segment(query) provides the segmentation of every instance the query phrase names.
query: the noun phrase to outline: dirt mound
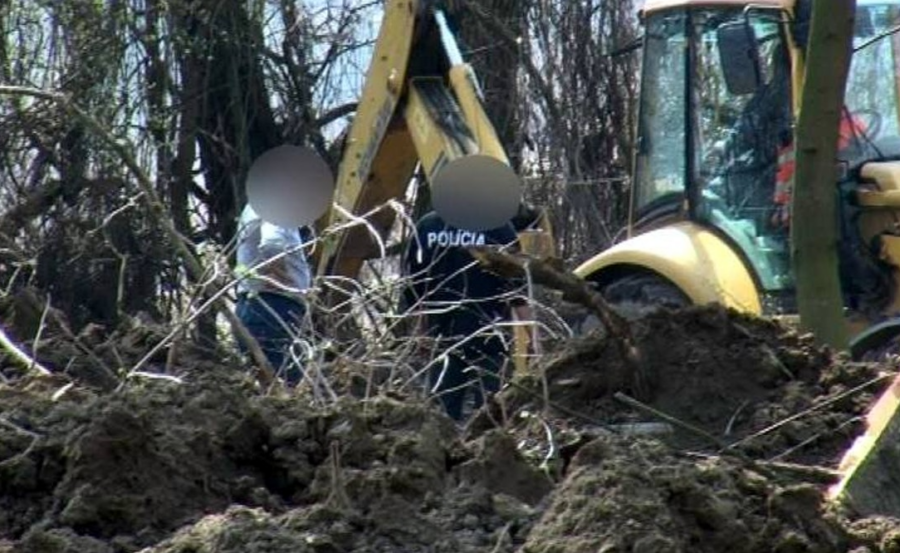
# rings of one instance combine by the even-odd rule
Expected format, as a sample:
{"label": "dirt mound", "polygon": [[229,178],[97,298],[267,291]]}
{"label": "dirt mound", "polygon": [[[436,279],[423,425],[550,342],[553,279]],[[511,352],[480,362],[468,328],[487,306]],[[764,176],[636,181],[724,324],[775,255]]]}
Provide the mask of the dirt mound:
{"label": "dirt mound", "polygon": [[621,440],[613,437],[594,441],[582,448],[574,458],[567,477],[555,492],[553,501],[529,538],[529,552],[561,552],[572,553],[604,551],[668,552],[681,551],[701,552],[848,551],[849,538],[838,522],[822,513],[820,491],[810,486],[778,487],[757,473],[724,459],[694,462],[678,457],[659,443]]}
{"label": "dirt mound", "polygon": [[[877,377],[882,367],[850,363],[820,350],[787,328],[713,309],[647,317],[632,329],[641,353],[639,366],[629,365],[607,339],[597,336],[569,343],[536,375],[524,375],[478,416],[465,434],[434,409],[411,398],[346,399],[318,408],[304,395],[264,394],[242,373],[209,361],[180,367],[178,379],[138,376],[107,392],[58,377],[18,377],[0,385],[0,551],[33,553],[392,552],[511,552],[534,553],[594,551],[875,552],[898,551],[900,524],[888,519],[853,521],[823,505],[821,493],[836,459],[856,433],[859,417],[880,385],[863,386]],[[625,435],[620,424],[664,420],[660,412],[695,430],[640,437]],[[641,401],[637,408],[615,400],[616,392]],[[723,452],[720,444],[740,444]]]}
{"label": "dirt mound", "polygon": [[433,543],[446,543],[446,551],[478,551],[523,540],[519,533],[533,516],[533,507],[550,488],[550,482],[521,459],[513,439],[501,432],[488,433],[473,444],[463,445],[452,422],[426,406],[386,399],[342,403],[316,410],[297,398],[260,395],[241,375],[220,371],[187,375],[183,383],[160,380],[138,381],[108,395],[73,388],[54,400],[54,384],[43,379],[0,388],[3,421],[0,434],[0,536],[17,541],[17,550],[37,553],[75,551],[209,551],[430,551]]}
{"label": "dirt mound", "polygon": [[[664,414],[677,419],[665,441],[679,448],[705,450],[735,446],[751,456],[783,461],[834,466],[850,441],[862,430],[861,417],[875,396],[887,385],[892,368],[869,363],[855,363],[814,346],[811,339],[775,322],[753,318],[718,308],[693,308],[674,314],[659,312],[634,323],[632,331],[640,363],[630,364],[611,340],[596,335],[570,342],[537,374],[521,380],[500,399],[505,409],[482,414],[473,425],[474,432],[490,427],[506,412],[543,412],[549,407],[550,417],[566,430],[591,428],[600,431],[646,421],[665,422]],[[630,397],[638,402],[625,403]]]}

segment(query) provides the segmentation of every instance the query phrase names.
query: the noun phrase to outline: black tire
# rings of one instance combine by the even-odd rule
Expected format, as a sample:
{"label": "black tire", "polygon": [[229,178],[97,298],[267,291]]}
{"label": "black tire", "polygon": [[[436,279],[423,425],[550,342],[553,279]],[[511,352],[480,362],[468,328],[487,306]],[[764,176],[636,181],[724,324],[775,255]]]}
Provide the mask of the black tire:
{"label": "black tire", "polygon": [[612,282],[604,287],[602,292],[608,303],[627,318],[636,318],[662,308],[674,310],[692,305],[690,299],[675,285],[668,280],[656,274],[647,272],[629,274]]}
{"label": "black tire", "polygon": [[851,341],[850,348],[851,358],[856,361],[873,362],[881,363],[893,360],[900,356],[900,324],[895,320],[889,320],[879,324],[875,325],[862,333]]}
{"label": "black tire", "polygon": [[[679,309],[691,305],[690,299],[675,285],[668,280],[654,273],[646,272],[634,272],[616,279],[602,287],[601,292],[612,308],[619,314],[627,319],[632,320],[642,317],[659,309]],[[573,332],[577,335],[584,335],[600,326],[597,316],[585,313],[572,326]]]}
{"label": "black tire", "polygon": [[900,357],[900,338],[894,338],[893,340],[876,348],[868,350],[858,355],[853,355],[852,358],[856,361],[875,363],[886,363],[894,361]]}

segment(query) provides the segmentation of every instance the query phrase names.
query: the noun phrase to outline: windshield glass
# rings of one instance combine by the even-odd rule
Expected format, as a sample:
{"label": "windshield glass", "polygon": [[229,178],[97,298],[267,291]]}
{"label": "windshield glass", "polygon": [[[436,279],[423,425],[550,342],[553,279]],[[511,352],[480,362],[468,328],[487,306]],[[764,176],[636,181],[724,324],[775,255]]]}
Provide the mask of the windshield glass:
{"label": "windshield glass", "polygon": [[659,14],[647,21],[642,79],[642,87],[638,134],[638,143],[635,176],[636,184],[634,206],[639,216],[649,213],[658,207],[680,205],[685,189],[685,138],[686,134],[685,107],[685,80],[686,52],[685,13]]}
{"label": "windshield glass", "polygon": [[[717,228],[731,240],[753,267],[764,290],[775,291],[786,289],[791,284],[786,222],[779,217],[776,185],[792,139],[791,85],[790,60],[782,26],[783,14],[776,10],[711,9],[693,12],[692,19],[696,46],[694,64],[695,141],[697,153],[697,178],[700,189],[696,214],[699,219]],[[741,72],[736,73],[735,50],[744,55],[752,48],[751,63],[745,63]]]}
{"label": "windshield glass", "polygon": [[900,34],[893,32],[900,23],[900,1],[878,2],[861,0],[857,7],[854,35],[854,54],[852,58],[845,95],[845,112],[841,130],[839,157],[847,161],[858,162],[885,156],[895,157],[900,155],[900,114],[898,107],[898,76],[900,72]]}

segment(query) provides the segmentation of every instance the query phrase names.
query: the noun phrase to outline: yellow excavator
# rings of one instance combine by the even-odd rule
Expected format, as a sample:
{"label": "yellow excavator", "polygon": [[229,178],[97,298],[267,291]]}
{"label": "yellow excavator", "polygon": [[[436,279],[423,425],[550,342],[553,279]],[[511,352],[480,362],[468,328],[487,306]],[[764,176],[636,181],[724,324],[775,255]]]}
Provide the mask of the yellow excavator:
{"label": "yellow excavator", "polygon": [[[811,0],[646,0],[640,15],[644,29],[638,132],[627,239],[578,266],[576,273],[594,284],[617,306],[720,304],[758,315],[789,315],[796,312],[788,241],[793,129],[801,90]],[[484,156],[509,169],[508,159],[486,112],[472,68],[464,62],[455,38],[442,12],[425,0],[389,0],[358,109],[349,132],[337,179],[335,207],[323,217],[322,226],[366,219],[345,232],[330,236],[318,251],[318,273],[356,278],[365,260],[381,255],[379,240],[388,237],[397,215],[385,202],[404,196],[418,167],[433,188],[448,169]],[[853,57],[847,87],[839,150],[841,177],[835,185],[840,198],[841,272],[848,324],[855,335],[851,348],[855,356],[880,349],[900,334],[900,297],[895,273],[900,264],[900,17],[900,0],[858,0]],[[880,399],[869,416],[869,428],[845,458],[844,477],[832,492],[862,513],[900,514],[900,422],[896,416],[900,379]],[[545,219],[537,232],[521,236],[525,251],[553,253]],[[511,168],[498,179],[509,181]],[[886,485],[899,493],[883,494]]]}
{"label": "yellow excavator", "polygon": [[[614,302],[689,304],[718,303],[758,315],[787,315],[797,313],[789,246],[788,186],[793,172],[793,125],[799,100],[810,1],[804,0],[647,0],[640,15],[645,30],[636,154],[627,239],[580,264],[575,273],[597,285]],[[835,183],[840,198],[841,274],[854,354],[870,351],[900,333],[900,294],[894,271],[900,266],[900,86],[900,38],[895,33],[900,22],[900,1],[859,0],[854,41],[855,47],[846,94],[839,149],[840,182]]]}
{"label": "yellow excavator", "polygon": [[[811,8],[811,0],[646,0],[640,15],[643,27],[641,90],[627,238],[584,262],[575,273],[595,284],[611,302],[623,309],[715,303],[758,315],[777,316],[797,314],[789,244],[791,186],[794,168],[793,127],[799,105]],[[900,0],[857,0],[852,56],[839,132],[838,158],[839,176],[834,189],[839,198],[840,274],[852,354],[858,358],[891,350],[900,330],[900,130]],[[844,459],[842,482],[831,492],[862,512],[900,516],[900,419],[897,415],[900,377],[880,398],[868,417],[868,429]]]}
{"label": "yellow excavator", "polygon": [[[349,230],[327,237],[317,252],[316,267],[320,275],[356,278],[366,260],[379,257],[397,218],[397,213],[388,201],[403,198],[418,170],[428,183],[434,195],[437,187],[453,187],[463,195],[465,190],[499,190],[503,186],[520,187],[518,177],[509,164],[508,157],[486,112],[480,87],[472,67],[463,59],[460,46],[445,13],[428,0],[388,0],[385,4],[383,19],[356,113],[346,139],[336,181],[334,207],[324,215],[318,226],[325,229],[364,219],[365,223],[350,226]],[[519,232],[519,242],[523,251],[547,256],[552,255],[553,243],[548,219],[541,214],[533,224]],[[518,367],[524,367],[528,332],[517,327],[515,361]]]}

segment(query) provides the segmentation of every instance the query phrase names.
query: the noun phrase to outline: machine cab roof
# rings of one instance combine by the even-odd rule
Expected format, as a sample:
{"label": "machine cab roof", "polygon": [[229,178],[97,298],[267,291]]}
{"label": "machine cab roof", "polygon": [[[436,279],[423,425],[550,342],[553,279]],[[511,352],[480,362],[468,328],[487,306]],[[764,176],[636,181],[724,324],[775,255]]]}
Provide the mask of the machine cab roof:
{"label": "machine cab roof", "polygon": [[[641,10],[641,14],[647,14],[671,8],[688,7],[702,7],[725,6],[743,7],[752,4],[746,0],[645,0]],[[757,0],[752,2],[753,5],[758,6],[788,9],[795,3],[791,0]]]}

